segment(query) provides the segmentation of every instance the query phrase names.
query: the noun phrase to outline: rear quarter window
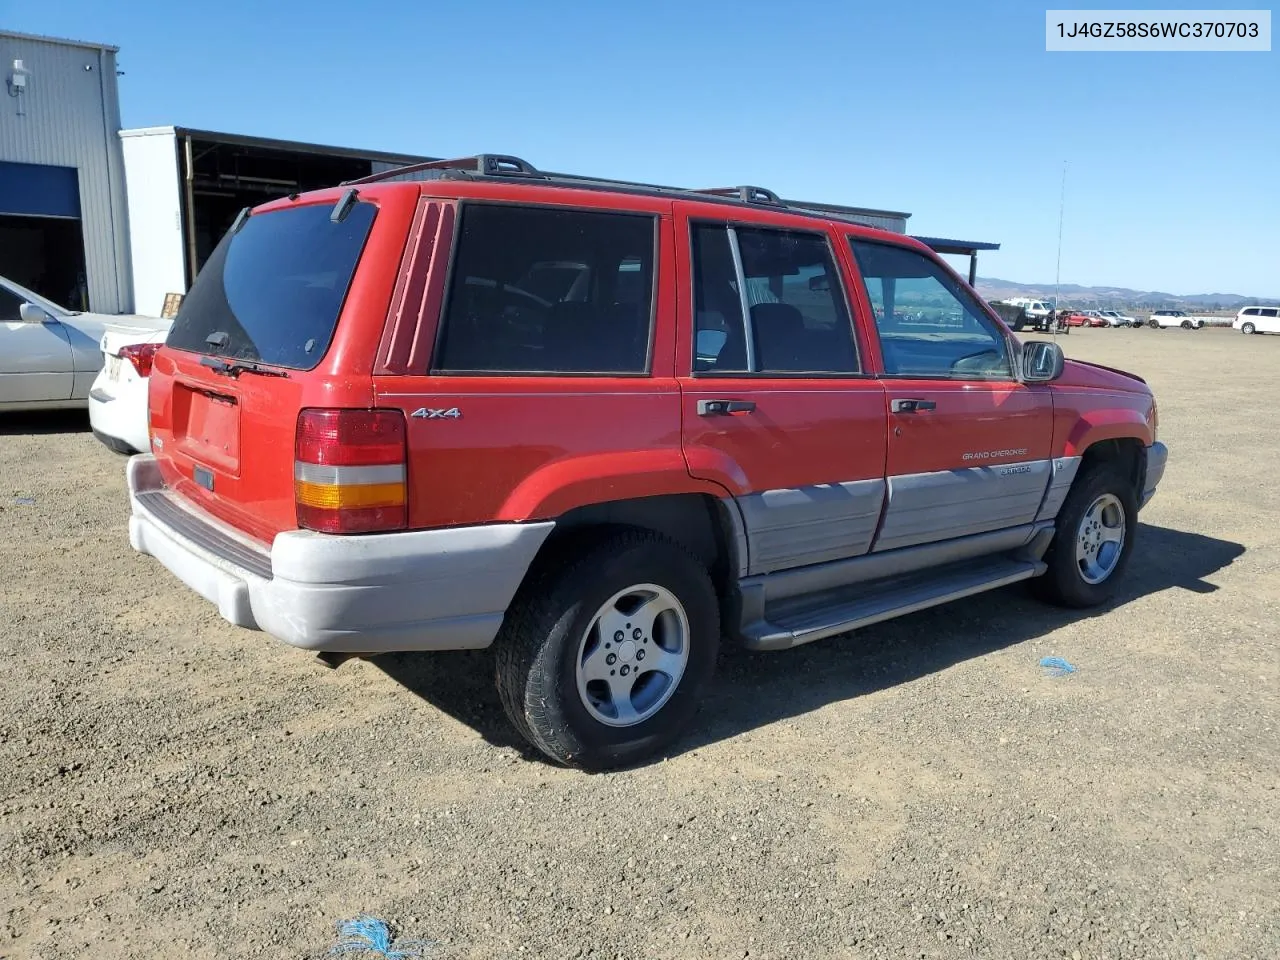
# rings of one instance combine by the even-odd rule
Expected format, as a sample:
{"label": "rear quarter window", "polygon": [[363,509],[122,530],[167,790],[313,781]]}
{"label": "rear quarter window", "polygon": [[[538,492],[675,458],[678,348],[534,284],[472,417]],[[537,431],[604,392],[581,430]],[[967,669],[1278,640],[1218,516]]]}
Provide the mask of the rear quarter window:
{"label": "rear quarter window", "polygon": [[225,235],[186,295],[167,340],[167,346],[194,352],[255,361],[297,369],[310,369],[317,365],[329,346],[351,281],[376,214],[374,205],[358,201],[340,222],[331,221],[332,204],[316,204],[278,209],[250,216],[238,232]]}
{"label": "rear quarter window", "polygon": [[440,373],[595,374],[642,374],[648,371],[657,221],[652,215],[496,204],[464,203],[450,283],[433,369]]}

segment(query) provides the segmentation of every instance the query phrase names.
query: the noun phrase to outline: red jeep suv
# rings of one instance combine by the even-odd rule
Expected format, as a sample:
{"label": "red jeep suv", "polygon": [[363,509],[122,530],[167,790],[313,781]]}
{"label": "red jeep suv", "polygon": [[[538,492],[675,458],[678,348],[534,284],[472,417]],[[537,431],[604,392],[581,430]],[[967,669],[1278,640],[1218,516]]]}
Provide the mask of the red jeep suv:
{"label": "red jeep suv", "polygon": [[1152,395],[1141,377],[1064,358],[1056,343],[1018,340],[959,277],[922,244],[751,187],[697,191],[543,173],[516,158],[488,155],[423,164],[243,211],[200,273],[154,363],[150,391],[151,452],[128,462],[132,542],[218,608],[223,618],[339,661],[352,654],[495,647],[497,689],[514,725],[537,748],[558,761],[599,770],[659,753],[687,723],[714,668],[722,635],[757,651],[787,648],[1025,579],[1050,601],[1084,608],[1107,600],[1132,553],[1139,509],[1152,495],[1166,464]]}

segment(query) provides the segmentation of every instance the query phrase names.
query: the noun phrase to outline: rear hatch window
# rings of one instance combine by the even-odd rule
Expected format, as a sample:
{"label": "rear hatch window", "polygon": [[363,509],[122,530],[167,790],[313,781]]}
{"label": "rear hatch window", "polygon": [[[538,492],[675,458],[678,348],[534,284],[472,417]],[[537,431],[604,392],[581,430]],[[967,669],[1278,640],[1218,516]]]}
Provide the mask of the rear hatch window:
{"label": "rear hatch window", "polygon": [[303,370],[315,368],[328,348],[354,272],[373,223],[375,206],[357,202],[340,222],[331,221],[331,204],[289,207],[249,216],[238,232],[227,232],[201,271],[180,309],[166,343],[168,347],[235,360],[244,360]]}

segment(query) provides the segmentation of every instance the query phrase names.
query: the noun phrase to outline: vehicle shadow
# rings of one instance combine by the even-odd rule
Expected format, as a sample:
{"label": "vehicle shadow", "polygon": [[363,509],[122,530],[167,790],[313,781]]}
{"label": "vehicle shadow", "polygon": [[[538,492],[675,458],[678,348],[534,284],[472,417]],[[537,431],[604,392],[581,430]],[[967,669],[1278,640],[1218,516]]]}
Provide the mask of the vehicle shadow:
{"label": "vehicle shadow", "polygon": [[[1137,545],[1119,594],[1109,605],[1090,611],[1068,610],[1043,604],[1032,597],[1024,584],[956,602],[780,653],[723,652],[718,672],[687,735],[679,740],[668,755],[676,755],[838,702],[906,683],[961,662],[1037,638],[1071,622],[1103,615],[1138,598],[1173,588],[1208,594],[1219,588],[1204,580],[1245,553],[1242,544],[1143,523],[1138,530]],[[509,725],[493,686],[493,657],[489,650],[440,654],[393,654],[370,661],[402,685],[496,745],[515,747],[531,759],[538,759]]]}
{"label": "vehicle shadow", "polygon": [[0,413],[0,436],[41,435],[63,433],[83,433],[91,431],[87,409],[70,410]]}

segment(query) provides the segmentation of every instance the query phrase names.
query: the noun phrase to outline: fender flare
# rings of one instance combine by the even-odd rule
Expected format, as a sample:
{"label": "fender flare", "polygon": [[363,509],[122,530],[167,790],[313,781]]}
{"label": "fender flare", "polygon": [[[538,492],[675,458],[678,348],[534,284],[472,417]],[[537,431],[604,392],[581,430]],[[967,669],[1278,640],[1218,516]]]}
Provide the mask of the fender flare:
{"label": "fender flare", "polygon": [[1100,442],[1108,440],[1137,440],[1144,448],[1150,446],[1155,439],[1150,425],[1137,411],[1114,409],[1094,411],[1084,415],[1072,425],[1064,444],[1062,456],[1083,456],[1089,448]]}
{"label": "fender flare", "polygon": [[679,447],[661,450],[621,451],[563,458],[546,464],[524,479],[508,496],[495,519],[501,522],[521,522],[533,520],[553,520],[576,508],[617,501],[665,495],[702,494],[723,501],[730,492],[721,484],[692,476]]}

